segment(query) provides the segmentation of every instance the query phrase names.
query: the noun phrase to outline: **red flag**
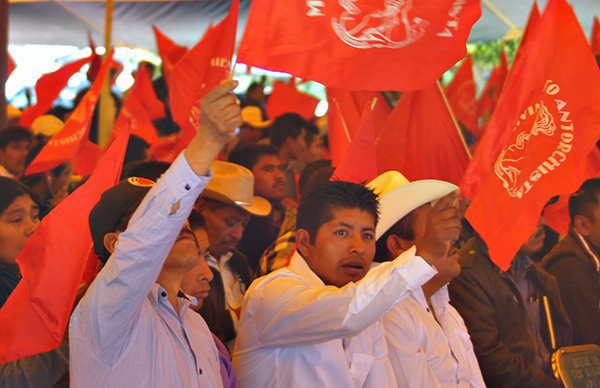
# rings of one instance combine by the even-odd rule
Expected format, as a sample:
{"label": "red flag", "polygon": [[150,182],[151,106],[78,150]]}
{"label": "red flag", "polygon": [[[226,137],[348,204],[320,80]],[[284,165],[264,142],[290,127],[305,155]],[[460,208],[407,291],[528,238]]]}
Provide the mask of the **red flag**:
{"label": "red flag", "polygon": [[82,143],[79,150],[78,155],[75,166],[73,171],[78,175],[84,177],[88,176],[93,172],[101,158],[104,152],[103,148],[97,145],[88,139],[85,139]]}
{"label": "red flag", "polygon": [[392,169],[402,172],[405,177],[411,181],[426,179],[437,179],[447,181],[455,184],[459,183],[469,161],[469,156],[461,139],[438,83],[424,90],[404,93],[389,118],[377,141],[377,159],[379,174]]}
{"label": "red flag", "polygon": [[[548,206],[544,210],[543,215],[547,225],[559,233],[565,235],[568,233],[569,225],[571,221],[568,208],[568,202],[572,193],[565,193],[560,195],[560,197],[558,201]],[[600,172],[600,151],[595,147],[589,155],[587,163],[587,175],[585,179],[589,179],[597,177]]]}
{"label": "red flag", "polygon": [[161,161],[171,162],[175,159],[176,155],[175,153],[177,149],[181,135],[180,133],[175,133],[168,136],[159,138],[158,141],[151,145],[150,150],[152,160]]}
{"label": "red flag", "polygon": [[[327,88],[328,110],[328,124],[330,128],[334,126],[334,132],[336,128],[343,128],[342,124],[335,121],[343,119],[343,124],[346,128],[351,138],[357,135],[360,128],[362,110],[367,102],[365,100],[361,105],[354,97],[353,92],[339,89]],[[343,152],[340,156],[343,156]]]}
{"label": "red flag", "polygon": [[500,57],[500,64],[492,71],[485,88],[480,98],[478,105],[478,116],[483,119],[484,123],[488,121],[496,107],[503,89],[508,73],[508,65],[506,55],[503,47],[502,46]]}
{"label": "red flag", "polygon": [[206,37],[194,46],[177,64],[173,69],[172,78],[172,89],[170,94],[171,108],[174,120],[182,129],[181,136],[175,156],[185,149],[196,133],[200,125],[200,111],[199,102],[204,95],[218,85],[223,80],[228,78],[232,69],[232,60],[234,51],[239,11],[239,0],[233,0],[229,13],[219,24],[206,33]]}
{"label": "red flag", "polygon": [[8,74],[7,79],[9,78],[12,73],[16,68],[16,64],[14,60],[10,54],[8,52]]}
{"label": "red flag", "polygon": [[[371,103],[375,98],[378,101],[373,110],[376,137],[384,126],[388,118],[391,113],[392,109],[386,99],[381,92],[373,91],[349,91],[331,88],[327,88],[327,97],[330,108],[333,104],[337,103],[345,120],[351,137],[354,137],[358,131],[361,120],[361,110],[366,104]],[[336,102],[333,101],[335,98]]]}
{"label": "red flag", "polygon": [[[491,259],[503,270],[507,270],[520,247],[535,230],[544,205],[552,196],[577,190],[587,175],[586,168],[588,157],[600,135],[600,98],[595,91],[600,89],[600,74],[584,34],[570,5],[564,0],[551,0],[522,53],[522,60],[515,64],[499,105],[482,142],[476,153],[485,152],[493,158],[489,166],[480,166],[493,169],[487,176],[466,214],[467,219],[487,243]],[[498,147],[488,142],[494,137]]]}
{"label": "red flag", "polygon": [[329,148],[332,162],[332,166],[337,167],[340,163],[345,153],[351,142],[351,137],[347,127],[346,122],[337,103],[337,100],[334,99],[328,110],[328,132]]}
{"label": "red flag", "polygon": [[108,71],[114,50],[110,54],[107,60],[102,67],[99,76],[95,81],[73,113],[59,132],[51,138],[51,139],[29,166],[26,171],[26,175],[47,171],[70,159],[75,166],[74,160],[78,154],[82,143],[89,135],[89,130],[94,111],[100,94],[103,83]]}
{"label": "red flag", "polygon": [[472,64],[472,58],[468,54],[464,61],[460,67],[456,72],[453,79],[446,87],[444,91],[455,116],[470,132],[479,137],[477,103],[475,85],[473,77]]}
{"label": "red flag", "polygon": [[88,221],[89,214],[103,192],[118,182],[129,135],[127,131],[123,131],[119,137],[109,148],[97,169],[87,182],[75,191],[46,216],[24,246],[17,259],[23,277],[0,311],[0,365],[5,363],[54,349],[61,344],[70,316],[76,294],[92,244]]}
{"label": "red flag", "polygon": [[135,94],[146,112],[150,120],[154,121],[155,120],[161,119],[166,117],[164,103],[157,98],[154,89],[152,85],[151,76],[147,71],[146,66],[140,66],[136,75],[134,83],[129,94]]}
{"label": "red flag", "polygon": [[377,165],[375,145],[375,125],[373,112],[369,104],[364,108],[360,129],[355,137],[347,149],[341,161],[334,172],[331,180],[340,180],[357,183],[360,183],[369,181],[377,176]]}
{"label": "red flag", "polygon": [[594,55],[600,54],[600,22],[599,22],[597,17],[594,17],[594,19],[591,38],[591,48]]}
{"label": "red flag", "polygon": [[162,60],[162,69],[165,80],[169,89],[171,89],[171,76],[174,67],[177,63],[187,52],[187,48],[176,44],[159,30],[155,25],[153,28],[155,35],[159,54]]}
{"label": "red flag", "polygon": [[280,81],[273,82],[273,89],[267,101],[266,108],[267,116],[272,120],[285,113],[296,113],[307,120],[312,119],[315,115],[315,110],[320,100],[310,95],[301,92],[296,89],[295,85],[286,84]]}
{"label": "red flag", "polygon": [[430,85],[466,54],[466,44],[471,28],[481,15],[481,6],[478,0],[399,1],[343,0],[333,1],[254,0],[251,5],[246,31],[238,51],[238,62],[271,70],[288,72],[298,77],[319,82],[329,87],[350,90],[392,90],[403,91],[421,89]]}
{"label": "red flag", "polygon": [[[538,6],[536,1],[534,0],[528,19],[527,23],[519,44],[519,48],[516,55],[518,57],[518,52],[528,39],[532,31],[536,26],[540,18],[540,14]],[[516,56],[515,58],[516,61]]]}
{"label": "red flag", "polygon": [[37,100],[37,104],[26,108],[21,117],[21,125],[26,128],[30,128],[31,125],[36,118],[45,114],[51,108],[53,103],[67,84],[72,75],[79,71],[83,66],[91,61],[93,57],[87,57],[65,65],[56,71],[52,73],[42,75],[36,83],[35,89]]}

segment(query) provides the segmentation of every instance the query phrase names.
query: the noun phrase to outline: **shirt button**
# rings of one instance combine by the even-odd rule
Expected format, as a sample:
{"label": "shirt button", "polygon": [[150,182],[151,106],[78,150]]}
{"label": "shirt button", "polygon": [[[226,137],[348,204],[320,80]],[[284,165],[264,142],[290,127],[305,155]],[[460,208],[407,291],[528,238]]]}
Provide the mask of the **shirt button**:
{"label": "shirt button", "polygon": [[190,190],[191,188],[189,184],[186,184],[184,188],[186,189],[184,190]]}
{"label": "shirt button", "polygon": [[167,295],[167,294],[164,290],[162,293],[161,291],[161,296],[164,297],[168,296]]}
{"label": "shirt button", "polygon": [[200,376],[202,374],[202,370],[200,367],[199,372]]}

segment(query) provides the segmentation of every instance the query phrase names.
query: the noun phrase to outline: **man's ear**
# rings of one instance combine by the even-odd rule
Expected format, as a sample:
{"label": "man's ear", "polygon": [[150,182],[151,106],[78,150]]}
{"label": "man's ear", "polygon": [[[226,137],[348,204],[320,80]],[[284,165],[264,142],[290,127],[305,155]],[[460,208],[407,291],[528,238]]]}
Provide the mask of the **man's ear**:
{"label": "man's ear", "polygon": [[590,221],[585,216],[581,215],[576,215],[573,221],[574,226],[577,232],[583,236],[589,236],[592,226]]}
{"label": "man's ear", "polygon": [[207,205],[206,199],[200,197],[197,201],[195,205],[194,204],[194,209],[202,213],[206,207]]}
{"label": "man's ear", "polygon": [[105,235],[104,240],[104,245],[107,250],[112,254],[114,252],[115,248],[118,243],[118,237],[120,233],[109,233]]}
{"label": "man's ear", "polygon": [[413,245],[409,241],[398,236],[393,234],[387,237],[386,246],[388,250],[391,254],[393,259],[397,257]]}
{"label": "man's ear", "polygon": [[305,258],[308,256],[308,247],[310,243],[310,236],[308,232],[304,229],[298,229],[296,233],[296,244],[297,248],[301,255]]}

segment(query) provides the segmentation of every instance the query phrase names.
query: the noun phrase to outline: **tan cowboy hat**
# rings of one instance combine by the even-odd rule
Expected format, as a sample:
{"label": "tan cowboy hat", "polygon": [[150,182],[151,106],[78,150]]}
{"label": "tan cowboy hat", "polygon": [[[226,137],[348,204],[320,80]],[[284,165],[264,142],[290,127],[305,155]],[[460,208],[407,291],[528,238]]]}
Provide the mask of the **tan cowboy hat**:
{"label": "tan cowboy hat", "polygon": [[261,216],[267,216],[271,211],[271,204],[265,199],[261,197],[253,195],[254,187],[254,177],[251,171],[244,167],[233,163],[218,161],[214,161],[211,165],[213,176],[211,180],[202,193],[202,197],[212,199],[224,203],[241,207],[245,210],[254,215]]}
{"label": "tan cowboy hat", "polygon": [[380,218],[376,230],[376,239],[378,239],[391,227],[397,222],[412,211],[425,204],[437,200],[459,188],[455,185],[448,182],[437,180],[422,180],[410,182],[403,175],[397,171],[387,171],[371,181],[367,186],[372,189],[379,196],[380,208]]}
{"label": "tan cowboy hat", "polygon": [[255,106],[245,106],[241,111],[241,115],[244,123],[252,127],[257,128],[265,128],[271,125],[272,122],[269,120],[262,120],[262,113],[260,108]]}
{"label": "tan cowboy hat", "polygon": [[64,124],[60,119],[52,115],[44,115],[39,117],[34,120],[31,126],[31,130],[34,135],[53,136],[57,133],[63,128]]}

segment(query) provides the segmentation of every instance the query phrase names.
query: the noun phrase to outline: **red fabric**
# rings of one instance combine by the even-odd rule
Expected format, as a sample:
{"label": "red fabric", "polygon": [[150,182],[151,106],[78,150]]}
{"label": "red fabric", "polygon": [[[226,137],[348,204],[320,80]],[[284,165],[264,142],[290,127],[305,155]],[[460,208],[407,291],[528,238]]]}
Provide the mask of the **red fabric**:
{"label": "red fabric", "polygon": [[340,163],[351,141],[350,135],[347,127],[345,118],[343,117],[339,106],[334,98],[333,103],[329,105],[328,112],[328,131],[329,149],[332,162],[332,166],[337,167]]}
{"label": "red fabric", "polygon": [[453,79],[446,87],[444,91],[446,95],[449,104],[457,120],[461,122],[470,132],[479,137],[478,118],[477,103],[475,85],[473,77],[472,64],[472,58],[468,54],[464,61],[460,67],[456,72]]}
{"label": "red fabric", "polygon": [[600,22],[599,22],[597,17],[595,15],[593,25],[591,39],[591,48],[594,55],[600,54]]}
{"label": "red fabric", "polygon": [[16,64],[14,60],[10,54],[8,54],[8,73],[7,80],[8,78],[16,68]]}
{"label": "red fabric", "polygon": [[351,137],[354,137],[358,131],[360,126],[362,110],[365,104],[372,102],[376,97],[377,102],[373,110],[375,129],[376,136],[382,130],[392,110],[389,104],[381,92],[373,91],[349,91],[331,88],[327,88],[327,97],[330,108],[336,99],[338,105],[345,120]]}
{"label": "red fabric", "polygon": [[478,115],[486,122],[490,119],[496,107],[505,84],[508,73],[508,64],[504,48],[502,48],[500,56],[500,63],[492,72],[478,103]]}
{"label": "red fabric", "polygon": [[472,159],[490,174],[478,176],[484,182],[466,213],[466,218],[487,243],[491,259],[503,270],[507,270],[518,250],[536,228],[545,203],[553,196],[576,191],[587,176],[587,159],[600,135],[600,97],[596,92],[600,87],[600,74],[594,57],[571,6],[564,0],[550,0],[547,8],[524,48],[522,59],[515,65],[497,109],[476,153],[485,153],[490,156],[482,166],[483,159]]}
{"label": "red fabric", "polygon": [[181,136],[179,132],[168,136],[159,138],[157,142],[151,145],[150,150],[152,160],[171,162],[175,159],[175,153],[177,149],[179,142]]}
{"label": "red fabric", "polygon": [[150,120],[154,121],[155,120],[161,119],[166,117],[164,103],[157,98],[151,80],[151,76],[147,71],[145,66],[140,66],[137,73],[131,90],[129,95],[133,94],[136,95],[147,114]]}
{"label": "red fabric", "polygon": [[375,128],[373,112],[369,104],[364,109],[362,117],[360,129],[348,147],[341,161],[334,172],[330,180],[339,180],[357,183],[368,182],[377,176],[377,163],[375,145]]}
{"label": "red fabric", "polygon": [[175,154],[175,158],[183,149],[185,149],[196,133],[200,125],[201,114],[199,103],[202,97],[219,84],[223,80],[228,78],[232,69],[232,60],[234,51],[239,11],[239,0],[233,0],[229,13],[219,24],[207,32],[206,36],[189,51],[177,64],[173,69],[172,78],[172,87],[170,95],[171,107],[174,121],[182,128],[181,137]]}
{"label": "red fabric", "polygon": [[26,175],[47,171],[68,160],[74,161],[80,150],[82,142],[88,139],[90,126],[93,115],[102,87],[105,77],[106,77],[113,53],[112,51],[108,59],[102,67],[99,76],[93,84],[73,113],[59,132],[53,136],[46,146],[44,146],[38,155],[29,166],[26,171]]}
{"label": "red fabric", "polygon": [[536,26],[540,18],[540,14],[538,6],[536,1],[534,0],[528,19],[527,24],[524,31],[519,44],[519,48],[523,46],[528,39],[532,31]]}
{"label": "red fabric", "polygon": [[273,82],[273,89],[266,103],[266,112],[268,117],[272,120],[285,113],[296,113],[307,120],[311,119],[315,116],[314,112],[320,100],[310,95],[301,92],[296,89],[295,85],[290,85],[280,81]]}
{"label": "red fabric", "polygon": [[471,28],[481,15],[481,4],[476,0],[401,1],[397,0],[381,1],[362,0],[344,1],[252,0],[246,30],[238,51],[238,62],[271,70],[288,72],[298,77],[319,82],[329,87],[350,90],[394,90],[403,91],[421,89],[431,84],[466,54],[466,44]]}
{"label": "red fabric", "polygon": [[[560,195],[559,200],[555,203],[546,207],[543,213],[546,223],[550,227],[561,234],[566,235],[568,231],[570,220],[568,205],[569,198],[572,193],[565,193]],[[588,155],[587,168],[587,175],[585,179],[589,179],[597,177],[600,172],[600,151],[596,148]]]}
{"label": "red fabric", "polygon": [[469,157],[462,142],[444,99],[443,93],[437,83],[424,90],[404,93],[389,118],[377,141],[377,161],[379,174],[391,170],[398,170],[410,181],[425,179],[438,179],[458,184],[469,162]]}
{"label": "red fabric", "polygon": [[26,108],[21,117],[21,125],[26,128],[30,128],[32,123],[36,118],[45,114],[51,108],[53,103],[67,84],[72,75],[79,71],[83,66],[91,61],[93,57],[88,57],[65,65],[56,71],[52,73],[42,75],[36,83],[35,89],[37,100],[37,104]]}
{"label": "red fabric", "polygon": [[92,244],[88,221],[89,214],[103,192],[118,182],[128,140],[128,131],[123,131],[121,135],[107,151],[99,166],[87,182],[70,195],[42,220],[36,231],[31,235],[17,259],[22,275],[22,279],[0,311],[0,365],[9,362],[56,348],[61,344],[68,323],[75,298]]}
{"label": "red fabric", "polygon": [[85,177],[91,174],[94,170],[101,158],[104,152],[103,148],[97,145],[88,139],[85,139],[82,143],[79,151],[74,169],[75,174],[80,176]]}
{"label": "red fabric", "polygon": [[176,44],[159,30],[156,26],[153,26],[157,44],[158,52],[162,60],[162,68],[165,81],[169,89],[171,89],[171,81],[173,68],[177,63],[187,52],[187,48]]}

